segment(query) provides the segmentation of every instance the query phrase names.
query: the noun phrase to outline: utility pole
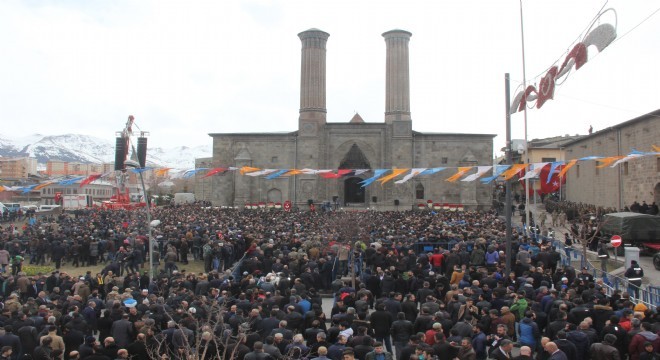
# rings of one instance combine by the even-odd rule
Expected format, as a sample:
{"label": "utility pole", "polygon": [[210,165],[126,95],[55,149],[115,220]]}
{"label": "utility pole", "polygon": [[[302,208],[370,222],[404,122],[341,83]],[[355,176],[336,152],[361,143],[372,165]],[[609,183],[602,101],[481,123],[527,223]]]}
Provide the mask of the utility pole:
{"label": "utility pole", "polygon": [[[505,249],[506,263],[505,267],[506,271],[506,277],[511,271],[512,241],[512,207],[511,184],[510,180],[506,180],[505,187],[506,185],[505,204],[506,230]],[[505,73],[505,77],[506,125],[506,145],[505,150],[506,160],[506,164],[510,166],[513,164],[511,138],[511,126],[510,103],[510,82],[509,73]]]}

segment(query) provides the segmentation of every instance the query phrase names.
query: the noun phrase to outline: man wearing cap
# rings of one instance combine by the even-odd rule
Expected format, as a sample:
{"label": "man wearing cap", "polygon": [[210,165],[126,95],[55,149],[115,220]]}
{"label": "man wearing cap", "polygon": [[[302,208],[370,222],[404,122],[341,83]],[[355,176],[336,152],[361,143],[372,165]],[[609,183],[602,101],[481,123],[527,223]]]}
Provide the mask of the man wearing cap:
{"label": "man wearing cap", "polygon": [[590,350],[591,356],[593,360],[617,360],[621,359],[619,352],[616,347],[613,346],[617,339],[616,335],[612,334],[606,334],[602,342],[592,344]]}
{"label": "man wearing cap", "polygon": [[638,264],[636,260],[632,260],[631,265],[626,271],[624,275],[628,280],[629,284],[628,288],[629,288],[628,292],[631,294],[634,294],[634,298],[639,298],[639,289],[642,284],[642,279],[644,276],[644,272],[642,268]]}

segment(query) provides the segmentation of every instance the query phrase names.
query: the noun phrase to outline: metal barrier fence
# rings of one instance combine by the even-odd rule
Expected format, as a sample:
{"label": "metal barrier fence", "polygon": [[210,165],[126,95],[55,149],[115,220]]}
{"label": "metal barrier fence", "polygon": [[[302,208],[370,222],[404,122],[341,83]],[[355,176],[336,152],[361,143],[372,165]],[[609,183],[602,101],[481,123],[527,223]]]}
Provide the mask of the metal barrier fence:
{"label": "metal barrier fence", "polygon": [[566,265],[570,264],[574,261],[580,261],[580,268],[587,267],[594,278],[601,278],[606,287],[606,291],[608,296],[613,294],[617,290],[628,292],[630,296],[634,301],[644,303],[649,309],[656,309],[660,301],[660,287],[649,285],[645,288],[636,286],[632,284],[624,277],[607,272],[594,266],[589,259],[584,258],[581,250],[567,247],[558,240],[554,240],[553,243],[562,256],[562,264]]}

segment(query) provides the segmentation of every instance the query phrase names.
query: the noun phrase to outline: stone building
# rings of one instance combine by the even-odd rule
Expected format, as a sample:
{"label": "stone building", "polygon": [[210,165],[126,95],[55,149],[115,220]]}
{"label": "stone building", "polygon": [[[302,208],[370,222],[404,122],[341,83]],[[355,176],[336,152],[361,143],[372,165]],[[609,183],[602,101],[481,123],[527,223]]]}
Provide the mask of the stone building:
{"label": "stone building", "polygon": [[[248,166],[268,169],[370,169],[451,167],[492,164],[493,134],[420,133],[413,130],[410,102],[409,63],[409,41],[412,34],[403,30],[394,30],[383,33],[386,45],[386,104],[384,122],[378,123],[365,122],[358,114],[345,123],[327,122],[326,95],[326,44],[329,34],[317,29],[311,29],[298,34],[302,44],[300,104],[298,129],[292,132],[274,133],[221,133],[209,134],[213,139],[213,165],[218,166]],[[490,207],[492,203],[491,187],[477,182],[446,182],[448,171],[431,176],[421,176],[398,186],[391,181],[382,187],[378,182],[362,189],[359,182],[373,175],[372,171],[356,176],[350,176],[337,179],[326,179],[316,175],[299,175],[268,180],[263,177],[243,176],[236,172],[212,178],[210,199],[214,205],[229,206],[242,206],[246,203],[290,200],[294,205],[305,206],[311,201],[318,202],[337,200],[338,204],[379,209],[408,209],[428,200],[436,202],[462,204],[468,208]]]}
{"label": "stone building", "polygon": [[[637,200],[640,204],[644,201],[650,204],[654,201],[660,204],[660,157],[652,156],[645,156],[627,162],[612,168],[608,166],[598,169],[596,161],[586,161],[580,162],[567,172],[566,200],[622,209]],[[588,156],[624,156],[630,153],[633,149],[644,152],[651,152],[653,145],[660,146],[660,109],[653,112],[596,132],[569,143],[565,144],[566,158],[571,159],[580,158]]]}

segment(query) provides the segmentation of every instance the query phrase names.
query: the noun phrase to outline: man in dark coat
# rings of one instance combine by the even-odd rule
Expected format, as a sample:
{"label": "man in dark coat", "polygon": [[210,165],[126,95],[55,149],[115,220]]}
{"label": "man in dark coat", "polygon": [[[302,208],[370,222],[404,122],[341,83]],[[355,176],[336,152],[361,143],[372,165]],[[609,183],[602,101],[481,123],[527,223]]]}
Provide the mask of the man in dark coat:
{"label": "man in dark coat", "polygon": [[51,348],[50,346],[52,342],[52,338],[50,337],[45,337],[42,341],[40,346],[36,347],[32,354],[32,356],[33,360],[51,360]]}
{"label": "man in dark coat", "polygon": [[616,335],[610,333],[605,335],[603,341],[600,343],[595,343],[591,345],[590,350],[591,358],[594,360],[602,360],[621,359],[619,351],[614,345],[617,340]]}
{"label": "man in dark coat", "polygon": [[133,324],[128,320],[129,316],[128,314],[123,314],[122,319],[114,322],[112,326],[111,333],[112,337],[115,339],[115,343],[121,348],[123,348],[133,341],[133,337],[134,331]]}
{"label": "man in dark coat", "polygon": [[10,325],[5,325],[4,330],[5,333],[2,335],[0,335],[0,348],[4,346],[11,346],[13,350],[11,357],[11,360],[17,360],[22,353],[22,349],[20,340],[18,336],[12,333],[13,327]]}
{"label": "man in dark coat", "polygon": [[390,312],[386,311],[385,304],[381,303],[376,305],[376,311],[370,315],[370,319],[369,320],[371,325],[374,330],[376,340],[381,342],[385,344],[388,352],[392,354],[392,348],[389,331],[390,331],[392,324],[394,320]]}
{"label": "man in dark coat", "polygon": [[146,335],[141,333],[137,335],[137,340],[129,345],[126,349],[131,355],[133,360],[148,360],[150,359],[148,351],[146,345]]}
{"label": "man in dark coat", "polygon": [[65,346],[65,354],[69,354],[70,352],[75,350],[77,351],[84,342],[85,338],[84,334],[80,331],[76,329],[68,327],[63,327],[63,335],[62,335]]}
{"label": "man in dark coat", "polygon": [[39,344],[39,338],[37,330],[34,326],[23,326],[19,328],[17,334],[19,338],[20,342],[22,346],[22,352],[26,354],[33,354],[34,350]]}

